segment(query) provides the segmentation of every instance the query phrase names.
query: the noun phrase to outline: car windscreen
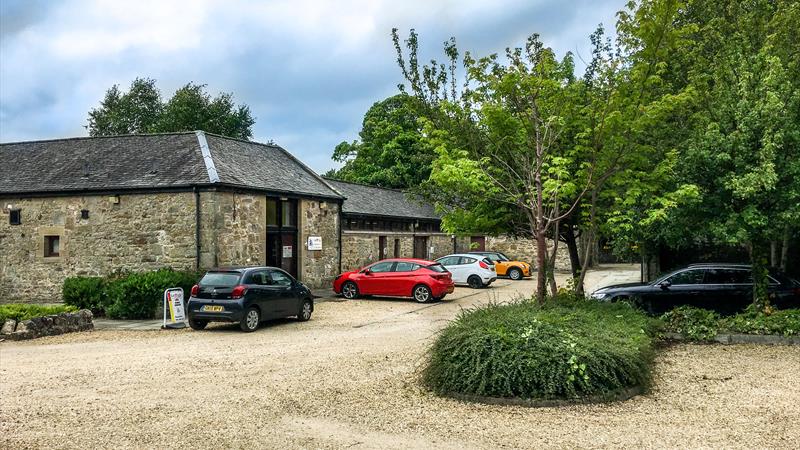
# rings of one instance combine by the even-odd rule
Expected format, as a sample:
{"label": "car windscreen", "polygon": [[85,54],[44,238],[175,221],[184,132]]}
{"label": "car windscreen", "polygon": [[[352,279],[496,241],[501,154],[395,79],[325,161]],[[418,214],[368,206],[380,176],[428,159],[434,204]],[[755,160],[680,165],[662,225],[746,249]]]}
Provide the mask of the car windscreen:
{"label": "car windscreen", "polygon": [[446,270],[445,267],[440,264],[436,263],[438,264],[434,264],[427,266],[426,267],[431,270],[437,272],[447,272],[447,268]]}
{"label": "car windscreen", "polygon": [[206,286],[230,287],[238,285],[241,274],[238,272],[207,272],[201,280],[199,284]]}

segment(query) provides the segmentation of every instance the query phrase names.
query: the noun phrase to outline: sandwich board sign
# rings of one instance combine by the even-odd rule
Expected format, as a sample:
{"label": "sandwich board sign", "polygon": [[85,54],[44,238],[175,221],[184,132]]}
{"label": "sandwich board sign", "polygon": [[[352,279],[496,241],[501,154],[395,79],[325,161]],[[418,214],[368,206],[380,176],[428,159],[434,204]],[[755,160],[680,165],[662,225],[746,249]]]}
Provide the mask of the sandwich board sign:
{"label": "sandwich board sign", "polygon": [[186,328],[186,317],[184,307],[184,293],[182,288],[169,288],[164,291],[164,309],[163,324],[162,328]]}

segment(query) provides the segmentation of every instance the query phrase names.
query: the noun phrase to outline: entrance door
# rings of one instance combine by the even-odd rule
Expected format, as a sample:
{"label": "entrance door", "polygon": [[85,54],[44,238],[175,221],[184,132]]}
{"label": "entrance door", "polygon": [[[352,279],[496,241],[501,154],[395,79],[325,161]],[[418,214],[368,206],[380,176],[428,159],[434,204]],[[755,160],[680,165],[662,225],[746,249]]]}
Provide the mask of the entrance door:
{"label": "entrance door", "polygon": [[472,236],[470,239],[470,251],[485,251],[485,236]]}
{"label": "entrance door", "polygon": [[267,235],[267,259],[266,263],[268,266],[281,268],[291,274],[292,276],[297,277],[297,255],[298,251],[296,243],[297,237],[295,232],[278,232],[274,233],[270,232]]}
{"label": "entrance door", "polygon": [[423,237],[417,236],[414,239],[414,258],[421,259],[428,259],[428,238],[424,236]]}
{"label": "entrance door", "polygon": [[387,237],[385,236],[379,236],[379,252],[378,257],[379,259],[383,259],[387,258],[388,254],[387,253]]}

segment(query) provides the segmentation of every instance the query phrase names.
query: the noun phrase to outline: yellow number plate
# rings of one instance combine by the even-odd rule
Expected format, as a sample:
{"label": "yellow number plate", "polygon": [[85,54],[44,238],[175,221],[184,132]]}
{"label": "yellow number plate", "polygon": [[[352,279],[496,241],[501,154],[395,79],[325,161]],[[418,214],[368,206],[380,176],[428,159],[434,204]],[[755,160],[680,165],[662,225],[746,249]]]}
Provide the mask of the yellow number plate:
{"label": "yellow number plate", "polygon": [[202,311],[207,312],[220,312],[224,311],[224,307],[223,306],[209,305],[205,305],[202,307]]}

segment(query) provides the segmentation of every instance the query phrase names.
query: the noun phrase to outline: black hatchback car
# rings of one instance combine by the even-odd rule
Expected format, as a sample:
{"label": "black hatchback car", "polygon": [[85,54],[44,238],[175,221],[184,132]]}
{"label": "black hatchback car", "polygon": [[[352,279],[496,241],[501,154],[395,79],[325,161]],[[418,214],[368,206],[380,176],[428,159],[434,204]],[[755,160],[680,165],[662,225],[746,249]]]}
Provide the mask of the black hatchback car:
{"label": "black hatchback car", "polygon": [[[752,302],[753,286],[751,266],[743,264],[695,264],[678,270],[661,277],[649,284],[636,283],[607,286],[593,292],[590,297],[603,301],[629,300],[651,314],[661,314],[678,306],[687,305],[712,310],[724,315],[729,315],[741,312]],[[777,308],[800,308],[800,283],[775,270],[770,270],[768,290],[771,304]]]}
{"label": "black hatchback car", "polygon": [[255,331],[263,320],[296,316],[299,321],[306,321],[310,319],[314,307],[312,294],[307,287],[282,270],[274,267],[250,267],[246,268],[217,269],[208,271],[197,285],[193,286],[187,306],[189,326],[196,330],[203,330],[210,321],[239,322],[241,330],[249,332]]}

